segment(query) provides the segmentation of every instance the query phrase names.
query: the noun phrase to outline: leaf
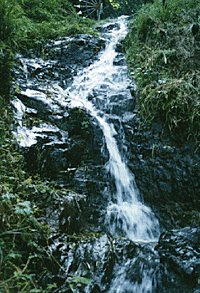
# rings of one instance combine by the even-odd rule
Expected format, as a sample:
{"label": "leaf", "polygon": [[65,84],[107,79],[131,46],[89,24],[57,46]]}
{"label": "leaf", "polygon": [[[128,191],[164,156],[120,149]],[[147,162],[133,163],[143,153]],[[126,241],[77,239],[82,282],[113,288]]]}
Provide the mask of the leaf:
{"label": "leaf", "polygon": [[16,270],[18,273],[19,274],[23,273],[22,272],[22,270],[20,268],[13,264],[13,266]]}
{"label": "leaf", "polygon": [[2,198],[4,202],[9,202],[10,200],[15,198],[15,195],[10,193],[8,193],[3,195],[2,194]]}
{"label": "leaf", "polygon": [[29,215],[33,213],[32,208],[31,210],[30,202],[28,201],[23,201],[25,202],[20,202],[16,205],[15,210],[16,214]]}
{"label": "leaf", "polygon": [[91,280],[90,279],[78,276],[73,276],[75,277],[72,277],[70,281],[75,283],[79,283],[87,285],[91,284]]}
{"label": "leaf", "polygon": [[163,53],[164,59],[164,63],[167,64],[167,59],[165,53]]}
{"label": "leaf", "polygon": [[28,185],[32,183],[32,176],[29,177],[29,178],[24,181],[24,183]]}

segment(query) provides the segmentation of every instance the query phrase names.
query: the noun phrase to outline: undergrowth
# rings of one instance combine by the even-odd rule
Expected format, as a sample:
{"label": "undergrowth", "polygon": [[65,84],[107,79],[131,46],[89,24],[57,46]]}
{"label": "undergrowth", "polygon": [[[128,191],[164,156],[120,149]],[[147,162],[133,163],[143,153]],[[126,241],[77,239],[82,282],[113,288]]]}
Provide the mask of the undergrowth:
{"label": "undergrowth", "polygon": [[96,21],[89,19],[84,19],[78,16],[72,4],[67,0],[46,0],[42,1],[34,0],[0,0],[0,94],[4,99],[8,99],[14,76],[12,72],[13,65],[15,61],[15,54],[18,53],[26,54],[31,49],[35,50],[40,49],[48,40],[70,35],[86,33],[94,34],[92,27]]}
{"label": "undergrowth", "polygon": [[199,88],[200,80],[200,1],[192,0],[169,0],[164,7],[160,1],[155,0],[153,4],[148,4],[142,7],[133,18],[130,27],[130,31],[125,41],[130,71],[137,85],[138,93],[138,104],[140,116],[147,121],[161,120],[167,125],[171,132],[180,135],[185,139],[192,140],[198,144],[200,135],[200,92]]}
{"label": "undergrowth", "polygon": [[9,5],[6,0],[0,0],[7,3],[6,6],[7,10],[10,8],[12,12],[12,18],[15,24],[15,30],[16,46],[18,51],[22,50],[25,51],[38,45],[41,45],[49,39],[81,33],[92,33],[91,27],[94,23],[94,21],[89,19],[83,19],[80,17],[78,15],[70,2],[66,0],[47,0],[43,1],[33,0],[12,0]]}
{"label": "undergrowth", "polygon": [[[0,97],[0,127],[1,131],[0,150],[0,237],[0,292],[4,293],[19,292],[49,292],[49,288],[41,289],[37,282],[37,279],[41,272],[43,263],[48,257],[44,250],[47,245],[48,227],[45,223],[41,223],[38,219],[39,215],[44,214],[44,210],[35,204],[32,190],[30,188],[30,180],[27,175],[23,170],[23,158],[18,152],[13,138],[11,132],[10,125],[14,123],[12,112],[5,100]],[[41,190],[37,191],[42,201],[42,194]]]}
{"label": "undergrowth", "polygon": [[[31,176],[25,172],[23,157],[18,151],[15,140],[12,134],[12,128],[15,122],[11,108],[8,102],[0,96],[0,293],[48,293],[57,288],[57,284],[50,280],[43,284],[43,276],[48,275],[48,270],[55,268],[55,271],[61,268],[60,260],[53,257],[50,248],[50,241],[53,227],[49,223],[47,217],[47,208],[54,206],[54,202],[63,202],[70,192],[64,188],[55,185],[55,183],[43,180],[37,175]],[[70,276],[72,281],[66,281],[66,291],[73,286],[75,291],[77,285],[87,283],[91,281],[83,277]]]}

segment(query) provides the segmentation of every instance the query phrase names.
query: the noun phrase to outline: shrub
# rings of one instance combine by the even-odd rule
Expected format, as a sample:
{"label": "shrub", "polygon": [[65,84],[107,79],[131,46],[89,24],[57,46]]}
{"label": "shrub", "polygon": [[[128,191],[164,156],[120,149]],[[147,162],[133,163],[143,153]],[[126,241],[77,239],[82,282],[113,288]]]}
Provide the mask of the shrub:
{"label": "shrub", "polygon": [[199,113],[200,97],[199,88],[200,74],[199,70],[200,66],[200,50],[199,46],[200,32],[199,14],[200,8],[200,4],[195,0],[171,0],[167,1],[167,6],[163,7],[161,3],[157,0],[152,4],[145,5],[137,14],[134,18],[130,26],[130,31],[126,39],[127,58],[128,60],[130,71],[137,84],[139,95],[138,101],[139,111],[142,117],[150,121],[155,120],[162,120],[168,127],[171,131],[175,131],[184,135],[189,139],[199,141],[200,125]]}
{"label": "shrub", "polygon": [[13,52],[13,48],[15,43],[14,26],[13,5],[14,1],[0,0],[0,95],[7,99],[8,99],[10,93],[11,83],[11,70],[13,63],[14,58]]}

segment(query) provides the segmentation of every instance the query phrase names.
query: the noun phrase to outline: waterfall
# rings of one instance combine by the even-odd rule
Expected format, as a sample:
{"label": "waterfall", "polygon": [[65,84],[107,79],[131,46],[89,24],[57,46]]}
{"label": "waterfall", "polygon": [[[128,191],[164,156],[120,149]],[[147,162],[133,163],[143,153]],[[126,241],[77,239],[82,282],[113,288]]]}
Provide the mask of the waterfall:
{"label": "waterfall", "polygon": [[[99,56],[99,60],[95,62],[89,67],[82,71],[75,77],[72,85],[63,93],[71,98],[71,106],[78,106],[87,110],[99,123],[104,135],[107,148],[109,155],[109,160],[106,165],[107,170],[113,178],[115,183],[116,191],[113,197],[113,202],[110,202],[107,208],[105,220],[105,224],[112,236],[122,235],[134,241],[155,241],[159,235],[159,224],[150,208],[146,206],[140,201],[139,192],[135,184],[134,176],[127,167],[125,158],[120,153],[115,137],[117,134],[113,124],[108,122],[108,114],[105,113],[105,109],[98,109],[94,102],[90,101],[89,97],[96,91],[98,94],[98,99],[101,99],[105,107],[109,102],[109,96],[125,92],[130,95],[128,88],[130,81],[128,78],[126,65],[118,66],[114,66],[113,63],[117,53],[115,49],[117,44],[126,36],[127,32],[126,17],[121,17],[113,24],[114,28],[105,35],[108,37],[106,48]],[[101,85],[104,84],[103,90]]]}

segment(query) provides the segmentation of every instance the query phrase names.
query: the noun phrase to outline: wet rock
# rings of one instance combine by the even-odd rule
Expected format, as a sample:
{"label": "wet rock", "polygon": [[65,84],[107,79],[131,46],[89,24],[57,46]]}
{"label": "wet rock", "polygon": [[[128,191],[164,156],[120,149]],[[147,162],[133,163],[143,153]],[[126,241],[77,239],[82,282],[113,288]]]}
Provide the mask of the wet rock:
{"label": "wet rock", "polygon": [[106,234],[91,233],[90,231],[85,231],[84,235],[79,235],[79,237],[68,236],[67,243],[63,237],[52,239],[51,252],[53,256],[62,263],[62,267],[56,269],[50,270],[43,280],[48,283],[56,281],[59,286],[59,290],[68,291],[70,281],[77,279],[78,283],[74,284],[73,289],[76,289],[76,292],[101,292],[105,293],[123,292],[128,292],[132,293],[139,292],[149,292],[154,293],[158,292],[167,293],[181,293],[185,292],[190,293],[194,293],[194,290],[198,290],[190,280],[178,270],[168,267],[164,261],[160,260],[160,255],[166,251],[165,247],[160,247],[158,251],[154,250],[154,245],[141,243],[136,244],[129,240],[121,238],[114,239]]}
{"label": "wet rock", "polygon": [[24,148],[23,152],[26,160],[29,171],[34,173],[38,172],[44,177],[48,177],[52,179],[61,178],[63,173],[63,175],[66,181],[67,175],[71,180],[71,174],[67,173],[68,168],[77,168],[83,164],[99,163],[103,163],[103,158],[100,156],[102,144],[102,134],[94,122],[93,118],[84,111],[80,109],[70,109],[66,118],[62,119],[62,124],[59,120],[57,123],[59,127],[54,127],[58,131],[51,133],[52,126],[47,123],[48,127],[45,131],[44,125],[39,134],[41,138],[38,138],[37,143],[30,147]]}
{"label": "wet rock", "polygon": [[[96,59],[99,52],[101,50],[105,47],[105,39],[95,36],[81,34],[83,35],[77,35],[72,38],[70,37],[60,38],[55,41],[51,41],[45,45],[41,52],[36,52],[27,58],[20,56],[16,57],[19,59],[18,66],[15,68],[16,76],[18,76],[18,81],[23,81],[29,79],[29,86],[31,86],[33,90],[36,84],[44,83],[48,83],[48,80],[51,79],[51,81],[59,81],[60,86],[64,87],[65,89],[72,79],[77,73],[81,68],[88,66]],[[23,82],[19,84],[19,88],[24,88]]]}
{"label": "wet rock", "polygon": [[62,207],[60,204],[59,211],[60,211],[59,218],[59,231],[62,233],[67,233],[71,235],[71,234],[80,232],[81,229],[83,229],[85,222],[82,212],[84,206],[85,198],[83,195],[79,195],[75,193],[69,193],[66,198],[62,204]]}
{"label": "wet rock", "polygon": [[73,235],[75,233],[79,233],[84,227],[85,229],[86,222],[84,217],[83,212],[85,205],[86,198],[83,194],[79,194],[75,192],[67,190],[60,189],[56,194],[52,194],[52,204],[46,208],[46,212],[47,222],[51,230],[52,234],[59,235],[64,233],[69,235]]}
{"label": "wet rock", "polygon": [[111,30],[115,29],[119,29],[119,24],[115,23],[107,23],[109,24],[102,25],[98,27],[98,25],[95,29],[103,33],[106,33],[110,31]]}
{"label": "wet rock", "polygon": [[200,241],[200,229],[196,228],[185,227],[185,228],[178,230],[173,230],[163,233],[160,238],[156,249],[158,250],[161,258],[161,262],[171,271],[171,270],[177,273],[183,280],[187,280],[187,283],[191,285],[193,288],[200,289],[199,281],[200,275],[200,249],[199,245]]}
{"label": "wet rock", "polygon": [[116,44],[116,46],[115,51],[119,53],[123,53],[124,56],[125,51],[124,44],[123,46],[123,41],[122,41]]}
{"label": "wet rock", "polygon": [[[128,156],[129,161],[128,165],[135,175],[137,184],[142,198],[144,198],[145,202],[150,204],[158,216],[162,225],[167,228],[176,226],[183,227],[188,225],[199,226],[199,216],[200,204],[199,200],[200,186],[200,175],[199,171],[200,161],[199,150],[195,151],[196,149],[195,144],[186,142],[180,145],[170,139],[169,133],[165,132],[164,127],[161,122],[149,125],[140,123],[135,115],[133,119],[125,122],[124,129],[127,142],[126,144],[129,151]],[[162,213],[157,212],[162,208]],[[167,216],[163,216],[163,212]]]}
{"label": "wet rock", "polygon": [[[96,234],[97,235],[87,234],[87,240],[85,240],[83,235],[75,244],[64,244],[60,238],[60,242],[54,242],[53,246],[53,254],[57,259],[62,258],[62,266],[65,270],[60,270],[59,274],[61,283],[63,279],[63,284],[61,284],[61,288],[67,290],[67,281],[71,281],[69,276],[76,276],[86,281],[81,283],[75,288],[80,292],[97,292],[94,290],[99,290],[99,292],[115,292],[117,283],[117,288],[121,288],[120,292],[126,292],[127,289],[133,288],[137,291],[132,290],[129,292],[137,292],[138,288],[139,288],[143,278],[143,272],[141,269],[141,265],[140,260],[148,257],[146,270],[157,258],[151,250],[151,248],[143,248],[133,243],[132,241],[123,239],[116,239],[114,240],[105,234],[100,235]],[[54,277],[50,280],[54,282]]]}
{"label": "wet rock", "polygon": [[113,64],[116,65],[122,66],[126,64],[125,62],[125,58],[123,54],[118,54],[114,60]]}
{"label": "wet rock", "polygon": [[66,65],[72,66],[74,63],[78,67],[84,67],[90,65],[96,58],[96,56],[100,50],[102,50],[105,46],[105,39],[96,36],[86,35],[77,35],[73,38],[60,38],[56,41],[52,41],[50,44],[46,46],[45,51],[45,55],[52,60],[58,60]]}

